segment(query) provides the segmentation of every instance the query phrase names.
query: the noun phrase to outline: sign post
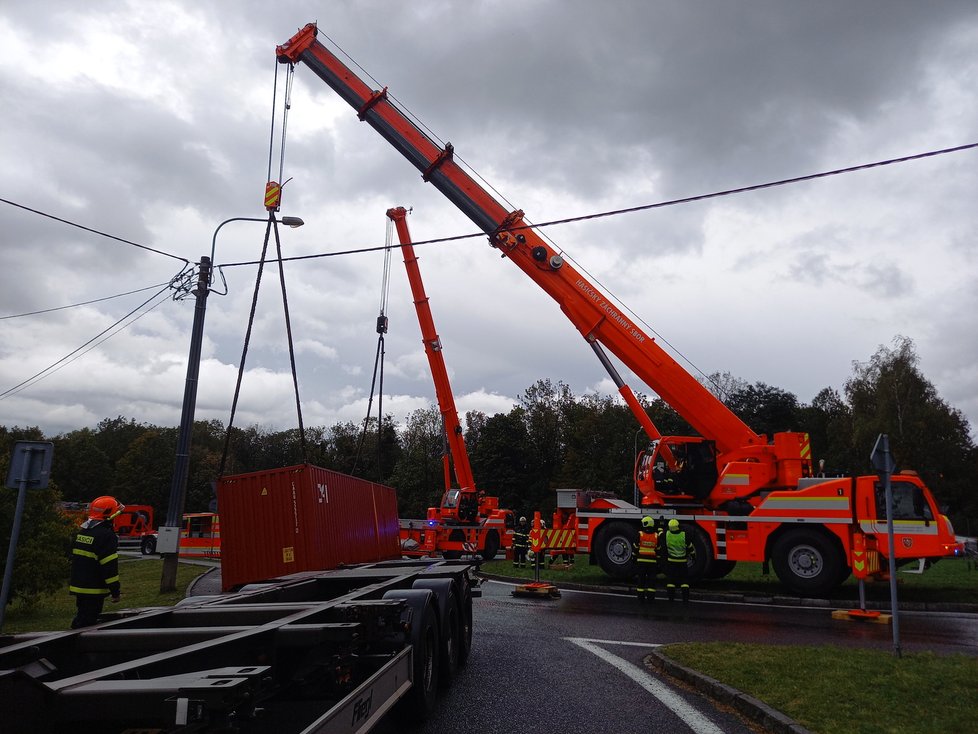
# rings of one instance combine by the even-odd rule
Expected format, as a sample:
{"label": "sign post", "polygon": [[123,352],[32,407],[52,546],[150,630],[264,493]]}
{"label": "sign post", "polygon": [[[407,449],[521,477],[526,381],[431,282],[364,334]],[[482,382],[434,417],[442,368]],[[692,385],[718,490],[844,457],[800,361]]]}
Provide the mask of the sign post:
{"label": "sign post", "polygon": [[2,628],[12,582],[13,569],[26,497],[27,488],[41,489],[47,488],[53,455],[53,444],[49,442],[20,441],[15,443],[12,453],[6,487],[19,490],[16,504],[0,598],[0,631]]}
{"label": "sign post", "polygon": [[894,535],[892,486],[890,477],[895,467],[895,462],[890,452],[887,434],[880,434],[871,453],[871,460],[874,467],[879,473],[884,486],[888,535],[888,558],[893,637],[894,651],[897,657],[901,657],[896,579],[895,547]]}

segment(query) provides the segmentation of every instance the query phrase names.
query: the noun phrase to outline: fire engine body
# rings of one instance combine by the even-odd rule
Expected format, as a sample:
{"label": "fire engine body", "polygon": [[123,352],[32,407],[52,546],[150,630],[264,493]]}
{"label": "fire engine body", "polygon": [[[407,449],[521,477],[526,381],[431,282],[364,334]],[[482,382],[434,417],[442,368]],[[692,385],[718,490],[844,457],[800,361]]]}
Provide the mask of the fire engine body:
{"label": "fire engine body", "polygon": [[[218,560],[221,556],[220,527],[219,517],[216,513],[206,512],[199,513],[185,513],[182,518],[182,524],[180,532],[178,556],[182,558]],[[156,553],[158,533],[154,531],[143,536],[140,549],[143,555],[150,555]]]}
{"label": "fire engine body", "polygon": [[[631,547],[642,515],[679,519],[697,549],[690,570],[691,579],[726,575],[736,561],[770,561],[784,584],[800,594],[819,594],[838,585],[852,572],[864,577],[887,570],[884,510],[878,477],[832,478],[814,477],[807,433],[779,432],[770,439],[754,432],[533,230],[520,210],[510,212],[454,161],[452,145],[438,146],[388,99],[386,90],[374,91],[316,39],[316,24],[309,24],[276,50],[280,63],[304,63],[357,111],[359,118],[372,126],[489,237],[489,243],[553,298],[593,350],[651,441],[635,466],[635,481],[643,496],[638,507],[605,492],[558,490],[555,527],[578,529],[571,550],[587,554],[612,576],[625,579],[635,572]],[[894,494],[899,510],[896,525],[896,564],[915,559],[935,560],[961,551],[949,522],[939,511],[930,492],[916,475],[904,474],[894,478]],[[686,420],[699,436],[662,436],[606,353],[611,352]],[[551,547],[557,535],[535,529],[535,546]]]}
{"label": "fire engine body", "polygon": [[[443,354],[441,341],[436,329],[406,220],[407,212],[402,206],[388,210],[387,215],[396,228],[417,313],[426,355],[432,375],[449,451],[443,454],[445,490],[439,507],[429,507],[425,521],[401,520],[402,553],[410,557],[419,557],[439,553],[449,558],[457,558],[464,554],[478,554],[485,560],[492,560],[500,549],[511,549],[514,524],[513,511],[500,508],[498,497],[488,495],[477,488],[471,468]],[[452,488],[452,472],[453,467],[458,487]]]}

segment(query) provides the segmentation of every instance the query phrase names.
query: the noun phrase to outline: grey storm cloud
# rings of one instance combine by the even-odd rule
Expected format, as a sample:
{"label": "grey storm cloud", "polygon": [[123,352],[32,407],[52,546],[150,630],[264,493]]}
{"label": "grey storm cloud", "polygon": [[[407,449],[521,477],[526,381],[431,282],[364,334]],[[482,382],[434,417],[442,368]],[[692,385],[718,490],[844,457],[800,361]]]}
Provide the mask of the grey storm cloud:
{"label": "grey storm cloud", "polygon": [[[277,177],[278,139],[270,134],[276,47],[307,22],[318,21],[323,42],[338,47],[432,132],[534,222],[558,220],[729,189],[972,142],[978,119],[978,9],[973,2],[743,3],[641,1],[316,2],[185,2],[82,4],[66,1],[4,4],[0,10],[0,142],[5,152],[0,197],[169,254],[160,255],[0,204],[4,264],[0,316],[51,308],[163,283],[210,251],[216,226],[230,217],[265,217],[260,203],[269,164]],[[978,421],[978,343],[959,337],[978,328],[969,287],[977,277],[974,151],[796,185],[547,228],[546,235],[678,353],[704,369],[780,386],[807,402],[824,386],[842,387],[852,365],[900,333],[914,339],[924,371],[950,403]],[[418,248],[423,272],[461,409],[484,409],[514,400],[538,378],[563,379],[576,392],[614,392],[580,335],[546,296],[488,247],[484,237]],[[302,64],[295,71],[285,157],[283,214],[302,215],[307,226],[281,232],[285,254],[305,256],[384,245],[387,207],[411,206],[415,240],[471,234],[476,228]],[[177,423],[192,308],[163,295],[155,309],[132,326],[34,386],[0,400],[0,423],[66,431],[122,414],[147,422]],[[372,253],[295,261],[285,265],[302,388],[316,424],[363,419],[376,343],[383,256]],[[226,421],[257,271],[264,230],[257,222],[222,227],[215,251],[230,290],[209,300],[199,417]],[[0,320],[0,393],[54,362],[150,296],[143,293],[37,317]],[[269,265],[262,282],[242,420],[289,428],[294,420],[276,269]],[[433,402],[412,307],[395,255],[390,286],[389,399],[403,413]],[[820,348],[801,365],[785,356],[809,352],[815,334]],[[280,98],[286,68],[277,66]]]}

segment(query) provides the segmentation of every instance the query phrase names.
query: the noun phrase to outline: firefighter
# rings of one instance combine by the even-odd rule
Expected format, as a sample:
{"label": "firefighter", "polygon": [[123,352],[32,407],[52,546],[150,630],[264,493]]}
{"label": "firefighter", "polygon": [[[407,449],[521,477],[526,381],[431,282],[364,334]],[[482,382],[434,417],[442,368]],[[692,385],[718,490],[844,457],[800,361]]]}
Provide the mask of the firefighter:
{"label": "firefighter", "polygon": [[519,518],[518,524],[514,530],[512,543],[513,557],[513,566],[522,568],[526,567],[527,557],[527,552],[529,548],[529,536],[530,530],[527,519],[524,515]]}
{"label": "firefighter", "polygon": [[670,601],[674,600],[677,582],[681,590],[683,602],[689,602],[689,591],[687,562],[695,553],[693,546],[685,531],[680,529],[679,521],[674,518],[668,521],[668,531],[664,535],[664,543],[666,554],[667,595]]}
{"label": "firefighter", "polygon": [[661,533],[655,526],[655,522],[651,516],[644,516],[642,520],[637,542],[632,545],[636,556],[638,575],[636,589],[637,597],[640,602],[655,600],[655,578],[658,570],[657,557],[657,551],[661,538]]}
{"label": "firefighter", "polygon": [[121,592],[118,568],[118,541],[112,520],[124,510],[124,506],[111,496],[100,496],[91,503],[88,510],[88,520],[81,525],[73,544],[69,593],[75,596],[77,612],[71,624],[72,629],[93,625],[97,622],[107,596],[115,603],[119,601]]}

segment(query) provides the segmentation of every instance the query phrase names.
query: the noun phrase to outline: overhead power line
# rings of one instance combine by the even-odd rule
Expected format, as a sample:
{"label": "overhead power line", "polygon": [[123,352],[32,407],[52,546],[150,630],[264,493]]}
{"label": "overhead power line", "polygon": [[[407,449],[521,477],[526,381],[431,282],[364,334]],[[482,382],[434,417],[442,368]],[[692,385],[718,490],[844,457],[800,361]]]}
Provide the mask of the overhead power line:
{"label": "overhead power line", "polygon": [[[749,192],[866,170],[872,168],[908,162],[925,158],[970,150],[978,147],[978,142],[964,145],[826,171],[822,172],[692,196],[674,199],[643,205],[566,218],[509,228],[510,231],[525,229],[538,229],[546,227],[621,215]],[[283,258],[283,262],[305,260],[382,251],[386,246],[367,247]],[[442,243],[486,236],[484,232],[478,232],[417,241],[413,243],[415,247],[419,245]],[[221,265],[220,267],[231,267],[257,265],[259,261],[243,261]]]}
{"label": "overhead power line", "polygon": [[0,320],[10,319],[37,315],[59,311],[83,306],[106,301],[161,287],[170,283],[160,283],[114,295],[73,304],[45,309],[29,312],[0,316]]}
{"label": "overhead power line", "polygon": [[[179,282],[183,279],[186,272],[185,267],[171,280],[150,297],[105,329],[100,332],[80,346],[20,383],[0,393],[0,400],[13,396],[43,379],[53,374],[130,326],[138,320],[162,304],[169,296],[158,298],[172,287],[178,287]],[[156,303],[143,310],[146,305],[159,298]]]}
{"label": "overhead power line", "polygon": [[62,223],[94,234],[158,254],[178,260],[188,265],[190,260],[166,252],[97,230],[27,206],[2,198],[0,198],[0,202],[16,207],[21,209]]}

